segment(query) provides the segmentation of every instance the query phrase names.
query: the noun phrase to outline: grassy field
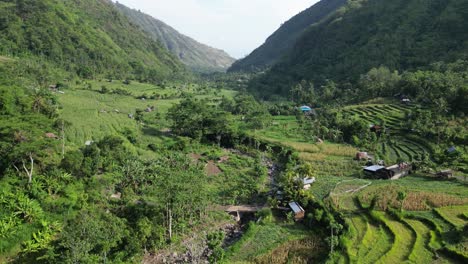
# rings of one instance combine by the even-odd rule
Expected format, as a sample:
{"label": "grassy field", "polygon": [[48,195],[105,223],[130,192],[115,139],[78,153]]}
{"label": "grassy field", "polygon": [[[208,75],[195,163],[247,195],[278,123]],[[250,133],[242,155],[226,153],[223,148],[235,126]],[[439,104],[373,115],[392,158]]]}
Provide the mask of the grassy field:
{"label": "grassy field", "polygon": [[[162,88],[158,86],[133,82],[129,85],[125,85],[120,81],[114,81],[110,83],[106,81],[88,81],[88,82],[76,85],[71,85],[69,89],[64,89],[64,94],[57,93],[57,95],[62,106],[61,115],[65,120],[71,123],[71,126],[66,129],[66,137],[68,141],[81,146],[86,140],[96,140],[109,133],[120,134],[124,129],[128,129],[138,132],[144,140],[148,141],[155,140],[163,141],[168,139],[159,131],[169,126],[168,121],[164,117],[170,107],[179,102],[182,95],[179,88]],[[214,90],[206,88],[202,90],[197,90],[197,86],[190,85],[191,89],[187,89],[184,93],[190,93],[199,98],[208,98],[215,102],[223,96],[231,97],[235,95],[235,91],[225,90]],[[144,120],[148,120],[149,124],[145,125],[139,124],[133,119],[129,118],[129,114],[135,115],[136,109],[145,109],[152,106],[156,107],[154,112],[144,113]],[[128,94],[116,94],[109,92],[117,89],[128,91]],[[110,91],[104,94],[99,92],[103,85]],[[144,93],[148,96],[145,100],[139,99]],[[155,94],[157,94],[156,98],[150,99]]]}
{"label": "grassy field", "polygon": [[[272,223],[268,224],[254,224],[250,226],[248,230],[243,236],[239,242],[229,249],[225,263],[286,263],[295,259],[307,259],[312,258],[316,255],[320,255],[323,248],[315,234],[310,232],[300,226],[292,224],[285,224]],[[293,263],[303,263],[301,262],[290,262]]]}

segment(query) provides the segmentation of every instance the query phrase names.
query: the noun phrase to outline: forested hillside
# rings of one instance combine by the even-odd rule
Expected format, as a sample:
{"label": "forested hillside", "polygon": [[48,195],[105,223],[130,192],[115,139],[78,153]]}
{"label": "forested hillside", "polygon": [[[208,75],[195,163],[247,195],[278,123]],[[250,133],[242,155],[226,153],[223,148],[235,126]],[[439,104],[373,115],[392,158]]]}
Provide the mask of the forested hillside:
{"label": "forested hillside", "polygon": [[173,28],[161,21],[139,11],[127,7],[116,2],[116,7],[134,23],[142,28],[149,36],[158,41],[190,68],[198,72],[212,72],[225,71],[235,60],[224,51],[210,47],[180,33]]}
{"label": "forested hillside", "polygon": [[311,81],[320,86],[327,80],[333,80],[340,83],[355,83],[360,77],[371,69],[381,66],[387,66],[391,71],[396,70],[401,72],[408,70],[426,69],[432,63],[442,61],[450,62],[459,59],[466,59],[468,52],[467,40],[468,34],[466,27],[468,23],[468,2],[464,1],[451,0],[447,1],[443,0],[426,1],[418,0],[398,0],[394,1],[374,0],[348,1],[347,6],[325,20],[309,28],[300,38],[291,51],[265,75],[259,77],[250,89],[262,95],[275,94],[288,95],[290,88],[301,80]]}
{"label": "forested hillside", "polygon": [[184,66],[158,43],[148,37],[115,8],[111,2],[106,0],[67,0],[63,1],[53,0],[7,0],[0,2],[0,53],[8,56],[29,57],[33,56],[48,60],[64,70],[75,73],[82,77],[90,78],[102,75],[117,78],[127,78],[135,77],[141,80],[156,81],[179,74],[184,71]]}
{"label": "forested hillside", "polygon": [[346,0],[323,0],[295,16],[285,23],[266,40],[264,44],[255,50],[249,55],[247,57],[237,61],[233,64],[229,71],[233,72],[238,71],[248,71],[262,69],[272,65],[276,62],[292,49],[297,40],[308,27],[320,21],[328,16],[346,3]]}

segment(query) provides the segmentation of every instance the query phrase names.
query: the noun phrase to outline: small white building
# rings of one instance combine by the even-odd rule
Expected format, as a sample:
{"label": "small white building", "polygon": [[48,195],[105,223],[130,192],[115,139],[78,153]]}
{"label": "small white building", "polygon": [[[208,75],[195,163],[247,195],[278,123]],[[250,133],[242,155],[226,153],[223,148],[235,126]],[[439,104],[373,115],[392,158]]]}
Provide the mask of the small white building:
{"label": "small white building", "polygon": [[309,190],[311,186],[316,180],[316,178],[314,177],[310,178],[304,178],[303,181],[303,189],[305,190]]}

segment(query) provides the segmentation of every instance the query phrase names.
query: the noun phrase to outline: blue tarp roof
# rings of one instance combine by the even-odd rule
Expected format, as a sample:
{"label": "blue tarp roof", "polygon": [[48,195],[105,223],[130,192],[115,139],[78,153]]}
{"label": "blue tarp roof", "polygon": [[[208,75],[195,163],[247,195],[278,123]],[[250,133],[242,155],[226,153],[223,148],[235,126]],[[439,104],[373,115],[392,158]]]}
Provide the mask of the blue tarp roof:
{"label": "blue tarp roof", "polygon": [[313,109],[311,107],[307,106],[302,106],[299,108],[303,111],[310,111]]}

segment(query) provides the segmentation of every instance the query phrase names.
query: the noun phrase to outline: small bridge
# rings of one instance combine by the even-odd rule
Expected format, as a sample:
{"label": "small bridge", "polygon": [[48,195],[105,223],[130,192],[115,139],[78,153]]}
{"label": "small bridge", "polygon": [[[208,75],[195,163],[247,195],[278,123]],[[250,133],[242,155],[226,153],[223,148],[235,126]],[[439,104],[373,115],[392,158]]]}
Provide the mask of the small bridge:
{"label": "small bridge", "polygon": [[265,208],[267,208],[268,207],[264,205],[264,206],[246,205],[238,205],[236,206],[228,206],[224,208],[224,211],[230,213],[236,212],[243,213],[254,213],[259,211]]}
{"label": "small bridge", "polygon": [[238,223],[240,221],[243,214],[250,214],[255,213],[263,209],[269,207],[266,205],[261,206],[259,205],[235,205],[231,206],[223,206],[218,209],[222,210],[233,216]]}

